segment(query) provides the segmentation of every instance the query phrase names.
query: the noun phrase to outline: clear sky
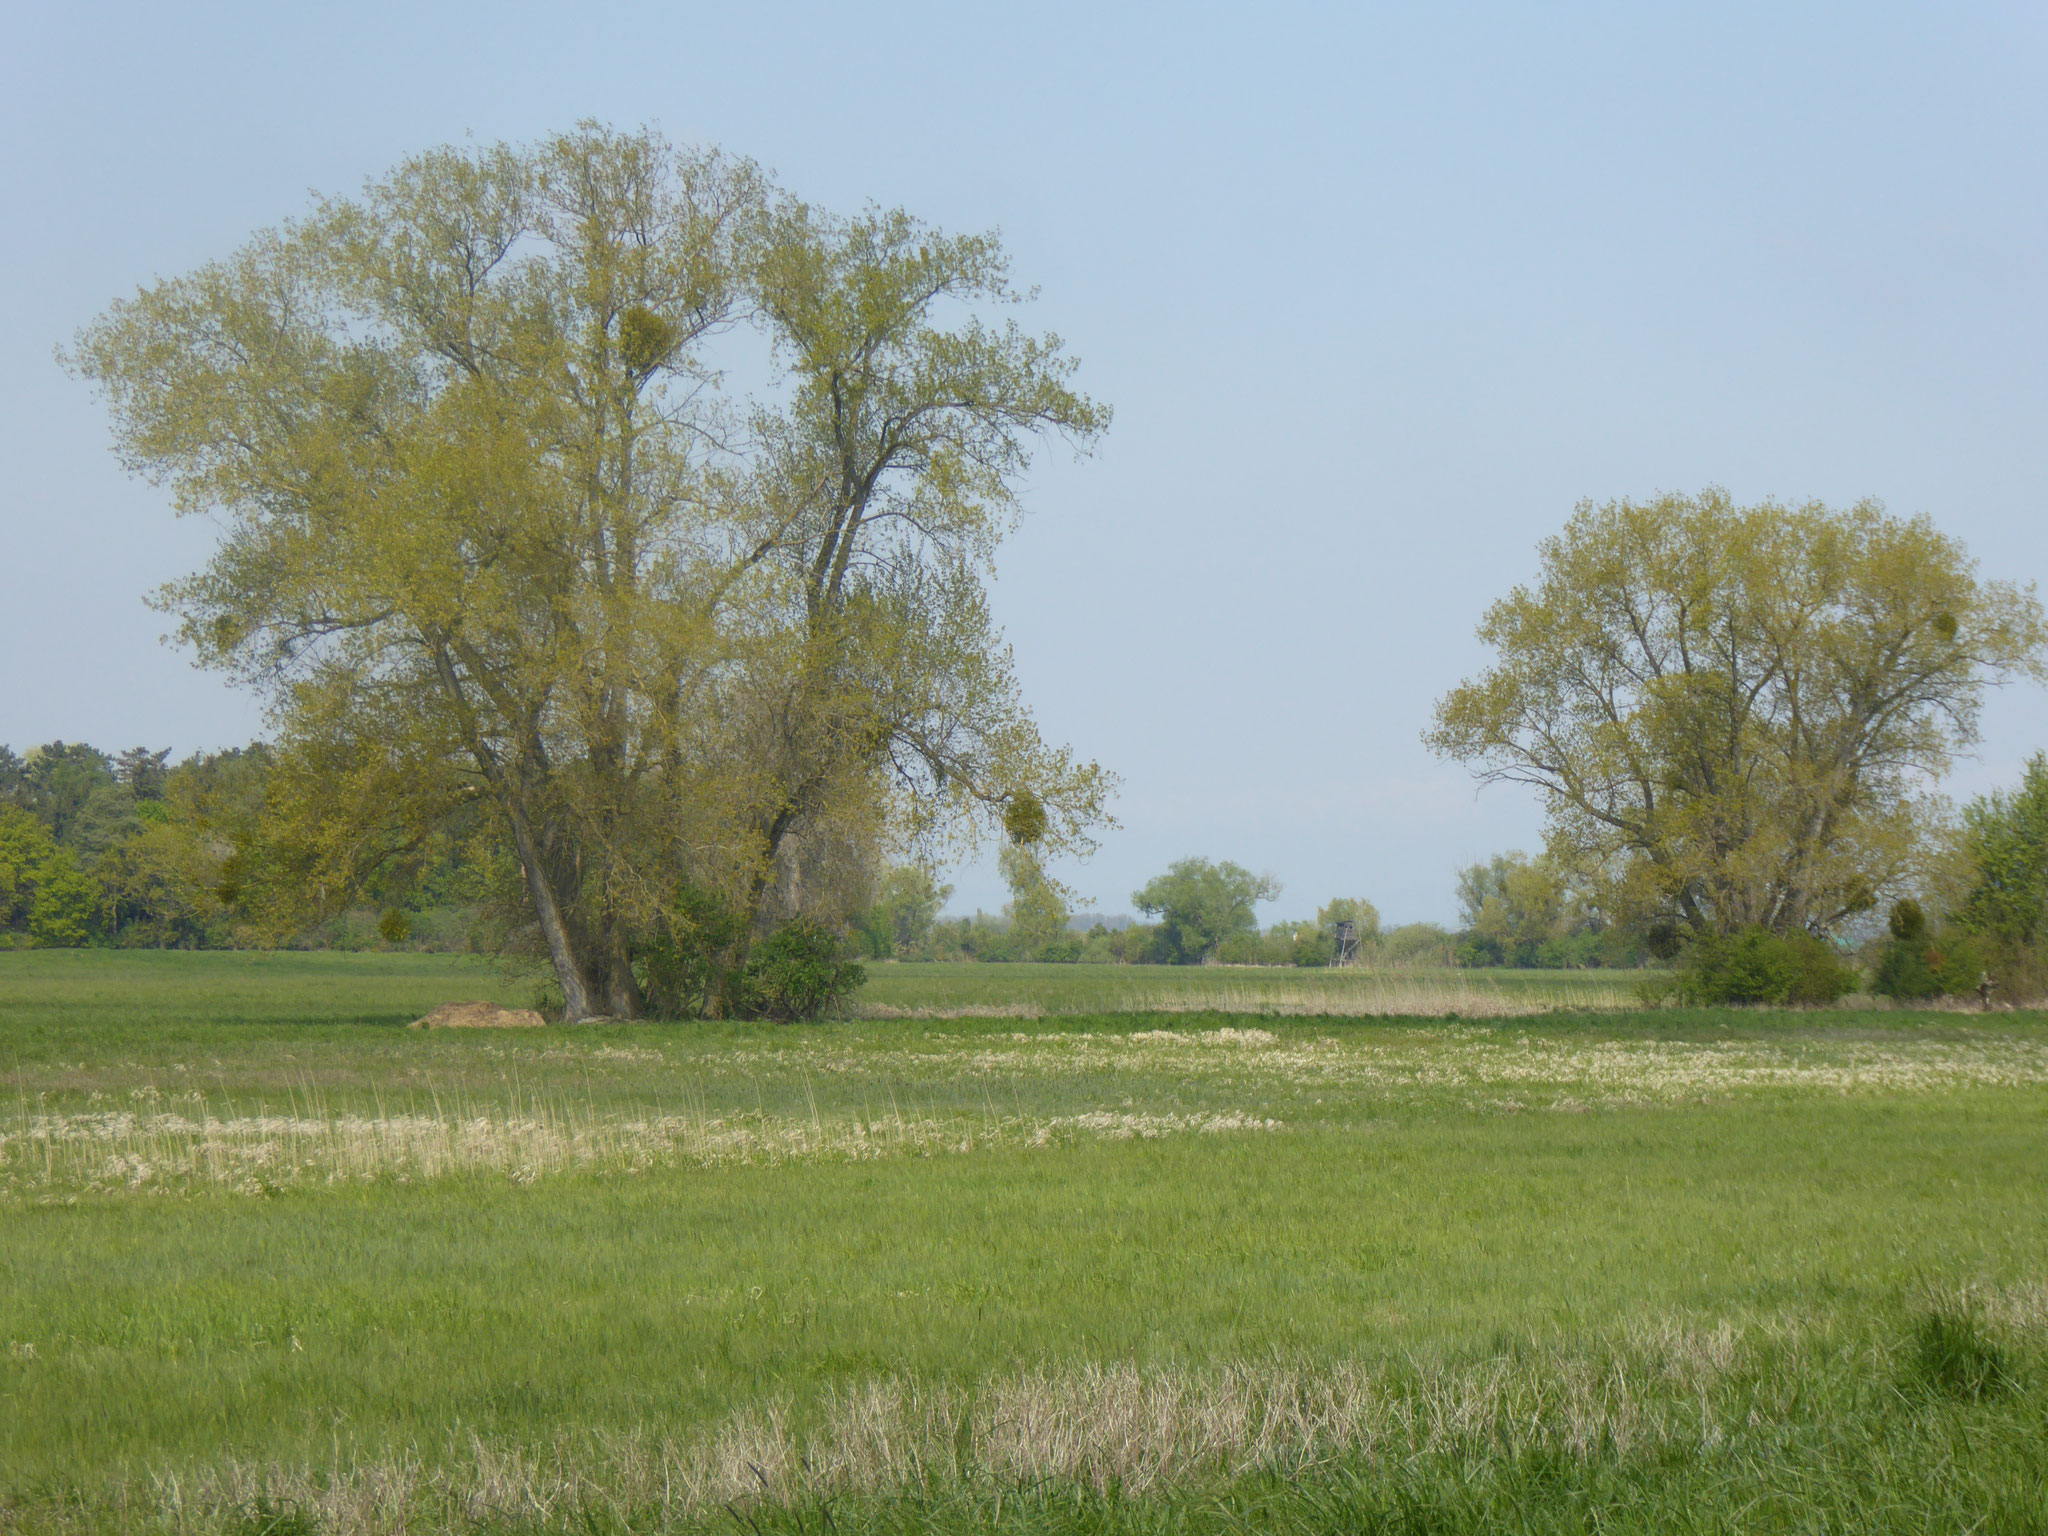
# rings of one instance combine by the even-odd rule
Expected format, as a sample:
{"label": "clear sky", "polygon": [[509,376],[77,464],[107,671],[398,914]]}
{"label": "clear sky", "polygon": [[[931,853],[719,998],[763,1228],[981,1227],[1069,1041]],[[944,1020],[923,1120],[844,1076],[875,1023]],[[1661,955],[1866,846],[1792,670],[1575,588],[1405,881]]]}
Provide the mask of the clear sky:
{"label": "clear sky", "polygon": [[[1989,575],[2048,576],[2048,8],[2034,6],[1110,6],[662,4],[462,7],[366,0],[349,6],[18,6],[0,65],[5,231],[0,267],[0,741],[219,748],[260,731],[257,706],[164,645],[141,594],[203,560],[211,532],[117,469],[98,408],[51,352],[113,297],[223,253],[320,192],[349,192],[408,152],[466,135],[521,140],[594,116],[752,155],[813,201],[897,203],[950,228],[1001,227],[1040,324],[1063,333],[1117,422],[1096,460],[1045,459],[1001,568],[995,601],[1044,728],[1122,774],[1121,827],[1073,878],[1108,912],[1175,856],[1230,857],[1283,880],[1270,916],[1307,914],[1334,893],[1369,895],[1389,918],[1450,918],[1454,864],[1539,840],[1540,812],[1524,792],[1474,789],[1417,743],[1434,699],[1483,662],[1471,629],[1577,501],[1722,484],[1740,498],[1880,498],[1962,535]],[[1955,794],[2007,780],[2048,736],[2048,697],[2019,686],[1992,701],[1982,753],[1950,782]],[[958,871],[956,908],[1001,903],[992,867]]]}

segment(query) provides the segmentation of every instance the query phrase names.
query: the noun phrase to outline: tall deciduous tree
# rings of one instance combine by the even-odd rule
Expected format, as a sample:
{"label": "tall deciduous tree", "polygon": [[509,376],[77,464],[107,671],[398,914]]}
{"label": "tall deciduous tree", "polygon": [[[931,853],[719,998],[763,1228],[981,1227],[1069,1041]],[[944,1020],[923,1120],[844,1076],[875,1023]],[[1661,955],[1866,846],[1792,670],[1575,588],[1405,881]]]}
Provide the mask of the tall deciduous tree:
{"label": "tall deciduous tree", "polygon": [[[981,600],[985,514],[1002,514],[1032,434],[1050,427],[1089,441],[1107,415],[1067,390],[1058,348],[930,318],[938,299],[987,297],[1001,258],[991,242],[946,242],[895,214],[842,226],[778,203],[748,163],[588,125],[528,149],[438,150],[193,274],[142,291],[81,334],[73,361],[106,395],[127,462],[170,483],[181,510],[221,514],[228,532],[208,568],[164,594],[201,657],[267,689],[282,739],[265,809],[286,893],[341,894],[475,804],[490,807],[518,859],[525,907],[574,1018],[642,1011],[634,954],[681,883],[718,892],[748,921],[804,906],[805,865],[790,849],[868,857],[883,836],[988,817],[1025,791],[1058,808],[1070,844],[1101,812],[1105,778],[1038,741]],[[714,335],[758,318],[782,350],[792,389],[747,417],[723,404],[704,350]]]}
{"label": "tall deciduous tree", "polygon": [[1922,850],[1930,786],[1974,739],[1986,682],[2043,672],[2044,625],[2032,588],[1979,579],[1963,547],[1923,517],[1896,519],[1870,500],[1841,511],[1816,504],[1736,506],[1722,490],[1579,507],[1564,531],[1540,545],[1540,577],[1490,607],[1478,633],[1498,654],[1494,665],[1441,700],[1426,743],[1490,780],[1530,784],[1544,795],[1551,851],[1594,884],[1609,912],[1676,916],[1697,930],[1826,930],[1909,877]]}

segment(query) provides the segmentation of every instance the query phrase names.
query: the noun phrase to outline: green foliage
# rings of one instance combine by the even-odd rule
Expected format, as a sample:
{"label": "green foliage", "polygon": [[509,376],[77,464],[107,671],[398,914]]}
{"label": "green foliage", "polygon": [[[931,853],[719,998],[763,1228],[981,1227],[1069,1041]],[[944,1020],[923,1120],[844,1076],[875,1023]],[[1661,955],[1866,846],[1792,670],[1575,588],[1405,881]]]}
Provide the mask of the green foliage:
{"label": "green foliage", "polygon": [[1300,946],[1305,957],[1296,963],[1315,965],[1331,963],[1336,951],[1336,934],[1339,923],[1352,923],[1354,940],[1360,944],[1370,944],[1380,937],[1380,915],[1375,905],[1367,899],[1339,897],[1318,910],[1315,925],[1317,936],[1313,942],[1305,942]]}
{"label": "green foliage", "polygon": [[24,933],[44,870],[55,852],[55,843],[41,819],[15,806],[0,805],[0,929]]}
{"label": "green foliage", "polygon": [[73,845],[87,840],[93,853],[108,840],[108,823],[118,823],[120,810],[126,801],[107,757],[88,745],[58,741],[31,749],[22,760],[21,782],[16,793],[17,802],[41,818],[59,844]]}
{"label": "green foliage", "polygon": [[1282,889],[1274,876],[1254,874],[1240,865],[1191,857],[1174,862],[1166,872],[1132,895],[1138,911],[1161,918],[1158,945],[1172,963],[1197,963],[1214,955],[1226,939],[1258,931],[1254,904],[1276,898]]}
{"label": "green foliage", "polygon": [[2013,791],[1998,791],[1972,801],[1964,810],[1962,842],[1972,879],[1957,916],[1964,926],[1998,943],[2019,947],[2032,945],[2048,925],[2048,753],[2036,753],[2027,763],[2021,782]]}
{"label": "green foliage", "polygon": [[1585,968],[1629,962],[1641,953],[1639,944],[1609,930],[1589,898],[1558,861],[1547,855],[1535,859],[1515,850],[1460,870],[1456,879],[1463,929],[1456,944],[1457,963],[1469,967],[1502,966],[1521,968]]}
{"label": "green foliage", "polygon": [[746,1014],[781,1022],[817,1019],[840,1009],[866,981],[865,967],[846,954],[846,946],[838,936],[809,919],[799,917],[786,922],[753,946],[745,965],[741,995]]}
{"label": "green foliage", "polygon": [[1939,936],[1929,936],[1923,919],[1910,937],[1900,936],[1896,928],[1881,950],[1871,989],[1878,995],[1904,1000],[1925,1000],[1940,996],[1966,997],[1976,992],[1992,964],[1982,940],[1953,927]]}
{"label": "green foliage", "polygon": [[1926,942],[1894,938],[1883,947],[1873,978],[1872,989],[1876,995],[1903,1000],[1927,1000],[1939,995],[1942,990],[1933,967],[1928,964]]}
{"label": "green foliage", "polygon": [[684,884],[661,914],[656,928],[635,946],[642,973],[642,986],[650,1015],[661,1018],[717,1017],[732,1010],[734,983],[746,930],[746,917],[718,893]]}
{"label": "green foliage", "polygon": [[880,959],[912,954],[928,945],[938,913],[952,893],[951,885],[940,885],[929,867],[921,865],[893,865],[884,872],[873,902],[854,918],[853,928],[866,955]]}
{"label": "green foliage", "polygon": [[412,922],[407,913],[395,907],[385,909],[378,919],[377,930],[380,937],[388,944],[402,944],[412,937]]}
{"label": "green foliage", "polygon": [[1858,975],[1826,942],[1806,933],[1778,934],[1753,926],[1734,935],[1702,934],[1695,937],[1685,952],[1677,980],[1680,1000],[1697,1005],[1825,1005],[1856,990]]}
{"label": "green foliage", "polygon": [[84,946],[89,942],[98,893],[92,880],[78,867],[77,857],[70,848],[57,848],[36,873],[36,892],[28,917],[28,934],[39,947],[68,948]]}
{"label": "green foliage", "polygon": [[1982,974],[1989,974],[2006,995],[2024,1000],[2048,992],[2048,754],[2037,753],[2030,759],[2018,786],[1973,800],[1965,809],[1954,847],[1955,874],[1951,882],[1951,913],[1943,944],[1955,948],[1966,934],[1974,942]]}
{"label": "green foliage", "polygon": [[99,895],[91,879],[82,872],[74,850],[58,845],[40,819],[17,807],[0,805],[0,941],[54,948],[79,947],[90,941]]}
{"label": "green foliage", "polygon": [[0,807],[0,947],[27,947],[41,943],[68,948],[85,942],[92,908],[89,892],[77,878],[75,854],[57,846],[40,820],[14,807]]}
{"label": "green foliage", "polygon": [[620,353],[629,374],[645,377],[670,359],[682,337],[677,325],[644,304],[634,304],[627,308],[617,321]]}
{"label": "green foliage", "polygon": [[841,937],[809,918],[794,917],[748,947],[746,914],[716,893],[685,885],[666,908],[659,930],[636,945],[649,1013],[666,1018],[767,1018],[780,1022],[813,1019],[838,1011],[865,982],[865,972]]}
{"label": "green foliage", "polygon": [[99,888],[100,914],[106,937],[112,942],[153,947],[198,947],[217,940],[223,905],[217,891],[222,863],[216,843],[187,822],[176,820],[156,802],[143,802],[159,814],[144,818],[141,828],[105,852],[91,871]]}
{"label": "green foliage", "polygon": [[1917,943],[1924,939],[1927,926],[1924,912],[1919,903],[1909,898],[1903,898],[1894,904],[1888,918],[1888,931],[1893,939],[1905,943]]}
{"label": "green foliage", "polygon": [[1031,844],[1013,844],[1000,850],[999,865],[1012,894],[1006,908],[1013,959],[1042,957],[1049,946],[1065,946],[1071,911],[1064,888],[1049,877]]}
{"label": "green foliage", "polygon": [[169,775],[168,762],[170,749],[154,751],[139,746],[122,751],[113,761],[112,768],[117,779],[137,802],[153,803],[163,801]]}

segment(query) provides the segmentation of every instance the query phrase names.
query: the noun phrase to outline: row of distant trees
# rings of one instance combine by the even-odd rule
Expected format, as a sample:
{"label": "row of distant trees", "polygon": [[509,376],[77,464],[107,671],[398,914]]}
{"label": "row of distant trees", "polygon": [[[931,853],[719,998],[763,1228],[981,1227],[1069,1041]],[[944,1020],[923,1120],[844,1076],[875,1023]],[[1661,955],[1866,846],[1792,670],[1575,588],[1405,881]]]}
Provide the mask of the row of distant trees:
{"label": "row of distant trees", "polygon": [[19,753],[0,745],[0,947],[109,946],[188,949],[272,945],[354,948],[397,944],[464,950],[500,947],[508,915],[493,911],[511,887],[506,858],[482,825],[436,830],[354,892],[351,902],[284,931],[267,922],[252,897],[266,878],[262,825],[274,767],[273,751],[263,744],[171,761],[170,751],[139,747],[108,754],[85,744],[57,741]]}
{"label": "row of distant trees", "polygon": [[[196,942],[222,931],[281,939],[368,909],[387,938],[410,923],[409,884],[460,867],[504,946],[547,957],[569,1018],[740,1012],[753,947],[770,941],[829,970],[840,933],[868,928],[889,860],[945,862],[990,839],[1002,843],[1013,951],[1065,952],[1067,894],[1045,870],[1108,827],[1114,775],[1039,734],[989,606],[987,580],[1034,455],[1053,442],[1087,454],[1109,426],[1061,339],[1016,324],[1017,287],[995,236],[946,234],[892,208],[839,217],[780,189],[747,160],[587,124],[529,145],[472,145],[414,155],[353,199],[322,201],[227,257],[117,301],[77,337],[67,362],[102,395],[122,461],[223,530],[209,563],[158,595],[197,659],[258,687],[278,724],[257,813],[201,789],[209,767],[93,758],[129,800],[70,821],[25,759],[30,820],[9,820],[11,909],[32,941]],[[1668,951],[1702,997],[1826,991],[1842,940],[1885,926],[1900,987],[1952,982],[1965,938],[2016,979],[2032,964],[2039,880],[2023,827],[2026,785],[1951,827],[1934,790],[1974,741],[1988,683],[2048,676],[2048,627],[2031,586],[1980,578],[1965,549],[1924,517],[1894,518],[1879,503],[1740,506],[1712,489],[1580,507],[1478,629],[1492,662],[1442,697],[1424,741],[1484,779],[1533,789],[1546,811],[1542,856],[1474,873],[1457,957],[1561,965]],[[1136,894],[1146,932],[1080,940],[1168,961],[1320,954],[1328,933],[1258,929],[1259,876],[1189,860]]]}
{"label": "row of distant trees", "polygon": [[[2003,995],[2033,995],[2048,987],[2048,754],[2035,755],[2018,784],[1972,800],[1935,841],[1918,891],[1822,943],[1806,929],[1778,937],[1757,925],[1699,937],[1669,921],[1617,922],[1555,856],[1508,852],[1458,871],[1459,926],[1419,922],[1387,928],[1370,899],[1333,898],[1310,919],[1259,925],[1255,906],[1279,895],[1278,881],[1231,862],[1184,858],[1131,896],[1146,922],[1088,923],[1024,844],[1011,844],[1002,861],[1013,895],[998,916],[943,917],[951,891],[927,865],[882,868],[862,898],[824,923],[865,958],[937,961],[1327,966],[1337,961],[1340,925],[1349,923],[1359,966],[1585,968],[1672,964],[1705,1001],[1817,1000],[1799,990],[1841,993],[1859,980],[1902,999],[1968,994],[1989,978]],[[114,753],[60,740],[18,754],[0,745],[0,947],[373,947],[498,952],[522,918],[518,863],[480,816],[467,829],[439,830],[389,861],[338,910],[280,934],[249,897],[264,884],[262,830],[274,759],[265,744],[171,761],[169,751],[137,747]]]}
{"label": "row of distant trees", "polygon": [[1602,906],[1603,889],[1554,853],[1507,852],[1457,871],[1458,929],[1420,922],[1385,930],[1371,901],[1339,897],[1319,909],[1314,920],[1258,925],[1254,907],[1279,895],[1278,881],[1229,862],[1182,859],[1131,897],[1152,923],[1084,926],[1033,858],[1011,851],[1003,860],[1013,897],[998,917],[940,918],[951,891],[923,867],[893,867],[880,879],[875,899],[852,922],[861,947],[871,958],[1148,964],[1331,965],[1338,957],[1340,924],[1349,924],[1361,966],[1440,965],[1558,969],[1669,965],[1677,968],[1673,989],[1701,1001],[1824,1001],[1867,983],[1879,993],[1912,1000],[1993,990],[2029,998],[2048,988],[2048,754],[2036,754],[2017,785],[1976,798],[1955,818],[1925,831],[1916,867],[1918,895],[1899,895],[1882,914],[1864,900],[1831,927],[1751,923],[1691,929],[1663,914],[1616,917]]}

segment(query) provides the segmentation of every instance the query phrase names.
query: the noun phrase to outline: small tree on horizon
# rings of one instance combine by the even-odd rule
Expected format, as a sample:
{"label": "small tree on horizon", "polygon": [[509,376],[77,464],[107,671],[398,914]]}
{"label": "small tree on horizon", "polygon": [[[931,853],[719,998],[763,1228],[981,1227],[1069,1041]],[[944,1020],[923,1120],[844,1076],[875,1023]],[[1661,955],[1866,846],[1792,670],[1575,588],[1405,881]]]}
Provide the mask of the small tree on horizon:
{"label": "small tree on horizon", "polygon": [[1211,957],[1226,938],[1258,931],[1255,904],[1274,899],[1282,892],[1280,882],[1271,874],[1254,874],[1239,864],[1189,857],[1174,862],[1166,872],[1132,894],[1138,912],[1161,919],[1160,941],[1175,963],[1198,963]]}

